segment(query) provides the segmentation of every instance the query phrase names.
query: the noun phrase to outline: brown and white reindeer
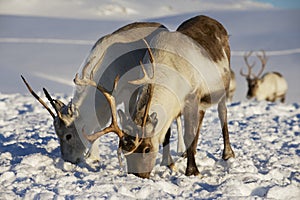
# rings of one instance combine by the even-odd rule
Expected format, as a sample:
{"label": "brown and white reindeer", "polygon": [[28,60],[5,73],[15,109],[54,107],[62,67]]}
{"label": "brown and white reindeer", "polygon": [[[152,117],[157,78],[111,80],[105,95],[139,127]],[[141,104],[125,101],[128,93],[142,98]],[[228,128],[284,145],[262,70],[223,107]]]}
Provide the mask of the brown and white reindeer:
{"label": "brown and white reindeer", "polygon": [[248,85],[247,99],[250,99],[254,97],[259,101],[264,100],[275,102],[279,98],[281,102],[285,102],[286,94],[288,87],[287,82],[281,74],[277,72],[271,72],[265,73],[262,77],[261,75],[265,69],[268,58],[267,57],[265,51],[261,50],[261,54],[256,54],[261,63],[261,69],[256,76],[252,71],[253,67],[256,65],[254,61],[251,65],[247,59],[252,55],[252,51],[244,54],[244,60],[246,64],[248,69],[248,73],[243,73],[242,68],[239,73],[246,78]]}
{"label": "brown and white reindeer", "polygon": [[[206,16],[197,16],[182,23],[175,32],[161,32],[151,39],[149,50],[141,64],[144,75],[142,79],[134,80],[129,83],[139,85],[144,85],[142,93],[139,95],[134,114],[130,117],[120,110],[118,112],[122,128],[119,128],[117,122],[113,122],[107,129],[90,135],[86,135],[89,141],[93,142],[99,137],[111,131],[118,133],[120,140],[120,147],[125,155],[127,162],[128,172],[143,178],[149,178],[151,172],[155,164],[156,158],[160,144],[166,145],[170,134],[170,125],[179,115],[183,115],[184,119],[184,141],[187,148],[187,166],[185,174],[188,176],[193,175],[199,175],[199,171],[195,161],[195,156],[199,133],[206,109],[213,104],[218,104],[218,110],[224,141],[223,159],[226,160],[235,156],[230,144],[227,122],[226,93],[229,89],[230,73],[230,50],[227,31],[219,22]],[[77,83],[85,85],[95,85],[93,81],[81,80],[77,77]],[[170,166],[173,162],[171,158],[168,154],[169,149],[165,148],[166,155],[165,160]],[[111,104],[113,119],[117,117],[114,101],[110,100]],[[109,98],[115,99],[110,94]],[[103,92],[103,88],[98,90]]]}
{"label": "brown and white reindeer", "polygon": [[[85,142],[81,132],[80,124],[84,123],[87,124],[86,129],[94,130],[99,129],[108,123],[111,117],[108,103],[103,95],[95,94],[95,91],[82,87],[76,87],[73,98],[67,105],[57,99],[52,98],[45,88],[43,90],[52,107],[55,109],[55,114],[47,105],[32,89],[22,75],[23,80],[31,94],[46,108],[52,117],[56,134],[59,139],[61,156],[63,160],[73,163],[78,163],[85,155],[88,147]],[[95,75],[103,74],[97,83],[103,85],[107,88],[113,88],[114,79],[117,75],[121,76],[126,73],[139,64],[140,60],[142,60],[147,48],[141,48],[144,44],[143,39],[149,41],[158,33],[162,31],[169,31],[162,24],[149,22],[136,22],[125,26],[110,34],[98,40],[91,50],[84,63],[82,68],[86,70],[83,75],[90,73]],[[97,159],[98,154],[96,144],[91,148],[97,152],[89,152]],[[85,67],[93,65],[93,71],[90,71]],[[96,100],[96,104],[90,103]]]}

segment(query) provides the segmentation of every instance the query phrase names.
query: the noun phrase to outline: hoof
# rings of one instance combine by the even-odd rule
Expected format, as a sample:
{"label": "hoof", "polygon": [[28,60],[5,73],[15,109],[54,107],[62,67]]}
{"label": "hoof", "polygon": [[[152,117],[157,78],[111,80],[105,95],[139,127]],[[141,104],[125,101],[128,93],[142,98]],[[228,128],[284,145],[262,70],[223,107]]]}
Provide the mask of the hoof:
{"label": "hoof", "polygon": [[191,175],[198,176],[200,175],[201,177],[201,175],[197,168],[187,168],[186,171],[185,175],[188,176],[193,176]]}
{"label": "hoof", "polygon": [[232,149],[231,149],[227,151],[224,151],[223,154],[222,159],[224,160],[228,160],[230,158],[235,158],[235,155]]}
{"label": "hoof", "polygon": [[182,153],[181,156],[183,158],[187,158],[187,152],[186,151]]}

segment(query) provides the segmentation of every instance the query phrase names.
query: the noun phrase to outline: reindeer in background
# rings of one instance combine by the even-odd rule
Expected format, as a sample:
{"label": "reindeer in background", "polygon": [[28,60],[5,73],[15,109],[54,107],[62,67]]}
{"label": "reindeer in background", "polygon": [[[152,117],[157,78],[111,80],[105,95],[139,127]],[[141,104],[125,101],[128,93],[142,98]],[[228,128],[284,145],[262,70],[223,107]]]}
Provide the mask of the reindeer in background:
{"label": "reindeer in background", "polygon": [[252,71],[253,67],[256,65],[254,61],[251,65],[247,59],[252,55],[252,51],[244,54],[244,60],[248,69],[248,73],[244,73],[242,69],[240,70],[240,74],[246,78],[248,85],[247,99],[250,99],[254,97],[259,101],[264,100],[274,102],[279,98],[282,103],[285,102],[286,94],[288,87],[287,82],[281,74],[277,72],[271,72],[265,73],[262,77],[261,75],[265,69],[266,65],[268,59],[264,50],[262,49],[261,54],[257,54],[257,58],[258,57],[261,63],[261,69],[256,76]]}

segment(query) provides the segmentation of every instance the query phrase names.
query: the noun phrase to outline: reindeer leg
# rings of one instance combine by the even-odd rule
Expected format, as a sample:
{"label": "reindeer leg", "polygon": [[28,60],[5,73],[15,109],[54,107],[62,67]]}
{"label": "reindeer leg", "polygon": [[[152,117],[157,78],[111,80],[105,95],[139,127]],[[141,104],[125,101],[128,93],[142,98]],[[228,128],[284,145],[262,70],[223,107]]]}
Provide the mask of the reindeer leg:
{"label": "reindeer leg", "polygon": [[175,166],[174,163],[174,162],[170,154],[170,145],[169,145],[171,133],[171,129],[169,128],[165,137],[163,144],[163,156],[161,164],[163,166],[167,166],[171,169],[173,170]]}
{"label": "reindeer leg", "polygon": [[280,101],[282,103],[286,102],[285,101],[285,95],[283,95]]}
{"label": "reindeer leg", "polygon": [[176,120],[177,122],[177,126],[178,138],[177,151],[178,155],[180,155],[182,157],[186,158],[186,151],[184,142],[183,133],[182,125],[181,121],[181,117],[179,115]]}
{"label": "reindeer leg", "polygon": [[184,125],[185,129],[184,138],[185,145],[187,149],[186,153],[187,155],[187,166],[185,174],[188,176],[192,175],[196,175],[195,176],[200,174],[195,161],[195,155],[198,141],[199,133],[203,118],[205,113],[204,111],[200,111],[198,110],[199,106],[198,107],[199,101],[200,101],[198,96],[194,94],[193,94],[186,98],[186,105],[184,109],[183,108],[184,121]]}
{"label": "reindeer leg", "polygon": [[227,119],[227,111],[225,99],[227,98],[222,98],[218,105],[218,112],[221,125],[223,137],[224,147],[222,159],[227,160],[232,157],[235,157],[235,155],[231,147],[229,137]]}
{"label": "reindeer leg", "polygon": [[[205,113],[205,111],[201,111],[203,110],[199,111],[198,120],[198,122],[194,128],[194,129],[196,132],[196,134],[192,142],[188,147],[187,152],[187,163],[186,174],[187,176],[194,175],[196,175],[195,176],[200,174],[198,169],[196,165],[195,158],[196,150],[198,142],[199,134],[200,134],[200,130]],[[191,140],[186,138],[185,137],[185,142],[189,140]],[[186,144],[187,146],[187,143]]]}

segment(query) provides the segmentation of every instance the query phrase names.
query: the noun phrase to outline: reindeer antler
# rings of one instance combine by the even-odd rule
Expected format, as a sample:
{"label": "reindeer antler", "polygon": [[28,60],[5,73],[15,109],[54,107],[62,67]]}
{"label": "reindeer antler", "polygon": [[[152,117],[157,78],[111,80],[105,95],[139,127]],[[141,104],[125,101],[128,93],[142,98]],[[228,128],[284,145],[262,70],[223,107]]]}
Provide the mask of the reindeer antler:
{"label": "reindeer antler", "polygon": [[255,77],[255,76],[252,72],[252,70],[256,63],[254,62],[251,64],[249,64],[248,59],[252,54],[253,51],[251,51],[247,53],[245,52],[244,56],[244,60],[246,64],[248,69],[248,73],[247,74],[242,72],[244,71],[241,69],[240,72],[241,75],[249,79],[251,78],[251,75]]}
{"label": "reindeer antler", "polygon": [[[112,91],[109,91],[99,85],[95,87],[104,95],[110,106],[112,118],[111,123],[109,126],[98,132],[92,133],[94,134],[89,135],[84,132],[84,128],[83,127],[82,132],[84,136],[88,141],[92,143],[98,139],[100,137],[110,132],[115,132],[121,140],[122,138],[123,140],[124,135],[123,131],[119,128],[117,120],[117,115],[115,98],[112,95],[113,90],[117,87],[117,84],[119,80],[119,76],[117,76],[114,81],[114,83]],[[129,151],[123,155],[128,155],[135,151],[141,143],[142,142],[139,138],[137,133],[134,143],[134,148]],[[90,80],[92,81],[85,82],[88,84],[92,86],[94,86],[95,81]],[[120,150],[118,150],[118,158],[120,155]]]}
{"label": "reindeer antler", "polygon": [[[104,96],[110,105],[112,118],[111,124],[107,127],[103,129],[103,130],[90,135],[85,134],[83,130],[83,133],[86,139],[92,143],[93,142],[100,137],[105,134],[110,132],[114,132],[121,138],[122,138],[124,134],[123,133],[119,127],[117,123],[117,116],[115,99],[112,95],[113,90],[115,89],[119,80],[119,76],[116,77],[114,81],[114,85],[112,91],[108,91],[103,87],[97,84],[93,79],[93,69],[91,71],[89,78],[85,75],[87,75],[87,70],[91,63],[95,57],[92,57],[86,64],[83,68],[82,71],[82,77],[80,80],[78,72],[75,76],[74,80],[73,80],[76,85],[84,86],[88,86],[89,85],[97,88]],[[99,61],[98,61],[93,68],[97,66]]]}
{"label": "reindeer antler", "polygon": [[[119,127],[117,121],[117,116],[115,99],[111,94],[116,87],[119,80],[119,76],[116,77],[114,83],[113,90],[111,91],[106,90],[105,88],[99,85],[93,80],[91,78],[93,78],[92,74],[90,75],[90,80],[85,77],[81,78],[80,80],[78,74],[76,74],[74,81],[76,85],[87,86],[89,85],[97,88],[104,96],[108,102],[110,106],[112,118],[111,123],[109,126],[100,131],[90,135],[88,135],[84,133],[84,135],[88,141],[93,142],[100,137],[105,134],[111,132],[115,132],[121,139],[124,135],[122,131]],[[87,63],[83,70],[87,67],[89,63]]]}
{"label": "reindeer antler", "polygon": [[154,75],[156,66],[153,54],[151,49],[148,43],[144,38],[143,40],[147,47],[150,58],[151,65],[152,69],[152,74],[151,78],[147,73],[144,65],[141,60],[140,62],[140,66],[141,65],[144,76],[143,78],[136,80],[130,81],[128,82],[135,85],[146,84],[150,84],[148,88],[148,92],[150,95],[148,96],[148,100],[144,114],[142,123],[142,127],[145,127],[147,120],[149,112],[151,99],[152,99],[153,85],[154,79]]}
{"label": "reindeer antler", "polygon": [[52,111],[42,99],[36,94],[28,83],[22,75],[21,76],[21,77],[27,88],[32,95],[43,105],[53,118],[54,119],[55,119],[55,115]]}
{"label": "reindeer antler", "polygon": [[83,68],[82,71],[82,76],[81,74],[82,78],[80,80],[79,75],[79,73],[76,73],[74,80],[73,80],[76,85],[85,86],[90,85],[96,87],[97,87],[97,85],[95,81],[93,79],[93,70],[91,70],[90,77],[88,78],[86,77],[87,71],[88,68],[95,57],[92,57],[86,64]]}
{"label": "reindeer antler", "polygon": [[[98,132],[96,132],[90,135],[86,134],[83,129],[82,131],[84,136],[88,141],[92,143],[96,140],[103,135],[110,132],[114,132],[118,135],[120,139],[123,138],[124,134],[118,125],[117,120],[116,102],[115,99],[112,94],[113,91],[117,86],[119,79],[119,75],[115,78],[113,87],[112,91],[108,91],[103,87],[99,85],[92,79],[93,77],[93,73],[91,73],[89,79],[85,76],[86,70],[88,66],[89,68],[90,62],[88,62],[83,69],[82,75],[82,79],[80,79],[78,73],[76,75],[74,79],[74,82],[76,85],[87,86],[89,85],[97,88],[104,96],[108,102],[110,106],[112,118],[111,123],[109,126]],[[137,147],[139,142],[139,138],[137,134],[134,144],[135,143]]]}
{"label": "reindeer antler", "polygon": [[142,69],[144,76],[143,78],[131,81],[128,82],[135,85],[148,84],[146,83],[151,83],[152,80],[153,82],[154,76],[154,70],[156,66],[155,67],[155,63],[152,51],[148,43],[144,38],[143,40],[147,47],[150,58],[151,65],[152,69],[152,75],[150,78],[149,76],[142,61],[140,61],[140,65]]}
{"label": "reindeer antler", "polygon": [[260,59],[262,67],[261,65],[261,69],[258,73],[256,77],[259,78],[264,70],[267,62],[268,58],[266,55],[265,51],[263,50],[261,50],[262,54],[262,55],[257,54],[257,57]]}

